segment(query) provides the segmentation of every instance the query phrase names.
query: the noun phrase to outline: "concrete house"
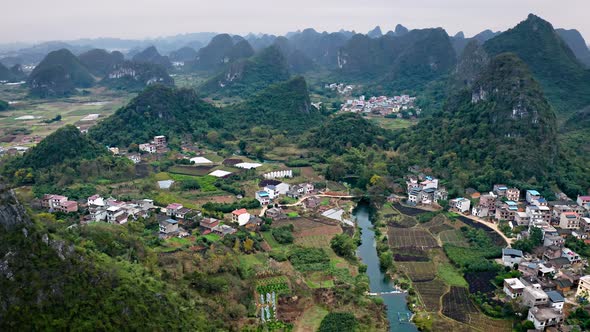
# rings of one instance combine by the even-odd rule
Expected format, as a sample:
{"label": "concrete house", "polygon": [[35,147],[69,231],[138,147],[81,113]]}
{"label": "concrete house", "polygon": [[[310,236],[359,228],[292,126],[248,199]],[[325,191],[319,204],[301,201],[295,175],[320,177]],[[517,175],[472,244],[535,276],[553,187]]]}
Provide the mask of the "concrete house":
{"label": "concrete house", "polygon": [[562,294],[556,291],[550,291],[546,292],[549,298],[549,303],[550,307],[556,309],[560,312],[562,312],[564,306],[565,300]]}
{"label": "concrete house", "polygon": [[250,215],[246,209],[242,208],[243,209],[234,210],[232,213],[232,222],[237,223],[241,226],[247,224],[250,219]]}
{"label": "concrete house", "polygon": [[523,252],[520,250],[509,248],[503,248],[502,251],[502,262],[504,266],[508,266],[511,267],[515,265],[513,264],[519,264],[522,260],[523,256]]}
{"label": "concrete house", "polygon": [[565,212],[561,213],[559,223],[560,228],[565,229],[578,229],[580,226],[580,219],[579,215],[575,212],[567,211],[569,212]]}
{"label": "concrete house", "polygon": [[503,289],[505,294],[510,297],[510,298],[515,299],[521,296],[522,296],[525,286],[518,278],[508,278],[504,280],[504,285]]}
{"label": "concrete house", "polygon": [[537,200],[542,197],[541,196],[539,192],[535,190],[527,190],[526,193],[526,200],[529,204],[533,204],[534,199],[535,200]]}
{"label": "concrete house", "polygon": [[279,195],[286,195],[287,193],[290,189],[290,185],[287,183],[282,182],[276,185],[275,184],[276,191],[278,194]]}
{"label": "concrete house", "polygon": [[468,199],[460,197],[461,198],[456,198],[451,200],[450,202],[450,206],[454,209],[462,213],[468,212],[470,210],[470,206],[471,202]]}
{"label": "concrete house", "polygon": [[546,293],[542,289],[540,284],[532,284],[525,287],[522,298],[523,298],[523,305],[530,307],[536,307],[542,305],[548,304],[549,299]]}
{"label": "concrete house", "polygon": [[537,330],[544,331],[546,327],[553,326],[560,324],[563,320],[563,314],[557,310],[553,308],[547,307],[534,307],[529,309],[527,319],[532,322]]}
{"label": "concrete house", "polygon": [[585,299],[590,300],[590,275],[585,275],[587,276],[580,277],[577,290],[576,291],[575,297],[578,298],[580,297]]}
{"label": "concrete house", "polygon": [[167,219],[159,223],[159,227],[160,237],[167,238],[175,235],[179,233],[178,221],[171,219]]}
{"label": "concrete house", "polygon": [[268,192],[264,191],[257,191],[255,195],[256,199],[260,202],[261,205],[266,205],[270,203],[270,197]]}

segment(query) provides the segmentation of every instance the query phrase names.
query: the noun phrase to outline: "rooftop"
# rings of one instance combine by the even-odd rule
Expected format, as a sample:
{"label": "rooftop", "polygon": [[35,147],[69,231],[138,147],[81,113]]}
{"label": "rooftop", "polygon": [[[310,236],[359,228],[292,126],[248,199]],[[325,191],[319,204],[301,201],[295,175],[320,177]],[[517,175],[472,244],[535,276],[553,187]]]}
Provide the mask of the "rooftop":
{"label": "rooftop", "polygon": [[502,254],[504,255],[517,256],[521,257],[523,256],[523,252],[520,250],[509,248],[503,248],[502,250]]}
{"label": "rooftop", "polygon": [[233,173],[230,172],[221,170],[216,170],[210,173],[209,174],[209,175],[217,177],[224,177],[229,175]]}
{"label": "rooftop", "polygon": [[232,214],[237,215],[247,214],[249,212],[244,208],[240,209],[239,209],[232,211]]}
{"label": "rooftop", "polygon": [[552,308],[551,308],[532,307],[534,308],[529,309],[529,312],[534,316],[536,320],[541,321],[545,321],[556,318],[561,317],[561,314],[556,310]]}
{"label": "rooftop", "polygon": [[538,196],[541,194],[538,191],[534,190],[527,190],[527,194],[528,192],[531,195]]}
{"label": "rooftop", "polygon": [[556,291],[548,291],[546,293],[551,301],[552,302],[564,302],[565,300],[563,296],[563,295]]}
{"label": "rooftop", "polygon": [[171,224],[176,224],[179,222],[173,219],[166,219],[164,222]]}

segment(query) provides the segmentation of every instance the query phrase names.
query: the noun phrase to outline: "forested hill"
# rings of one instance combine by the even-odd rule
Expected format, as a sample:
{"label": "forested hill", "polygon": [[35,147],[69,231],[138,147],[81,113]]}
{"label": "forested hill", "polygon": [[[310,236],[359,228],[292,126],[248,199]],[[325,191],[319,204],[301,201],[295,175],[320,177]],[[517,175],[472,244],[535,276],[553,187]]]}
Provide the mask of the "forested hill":
{"label": "forested hill", "polygon": [[555,180],[557,151],[555,114],[545,98],[539,85],[532,76],[525,63],[513,54],[503,54],[494,58],[471,87],[450,98],[445,107],[445,111],[437,114],[431,119],[424,120],[413,128],[400,132],[394,140],[400,151],[405,153],[408,158],[419,163],[432,166],[447,178],[451,178],[455,187],[464,188],[471,186],[483,191],[494,183],[506,182],[515,184],[526,182],[530,185],[544,185]]}
{"label": "forested hill", "polygon": [[118,64],[124,63],[124,57],[122,53],[117,51],[109,52],[103,49],[94,49],[81,54],[78,57],[81,63],[92,73],[97,76],[102,77],[104,76]]}
{"label": "forested hill", "polygon": [[442,29],[423,29],[421,30],[413,30],[400,36],[392,35],[387,35],[374,39],[364,35],[357,34],[346,43],[340,50],[339,57],[340,74],[344,77],[351,79],[368,79],[379,82],[376,88],[391,90],[398,92],[405,90],[420,90],[427,83],[451,71],[456,63],[456,55],[447,33]]}
{"label": "forested hill", "polygon": [[219,110],[213,106],[202,101],[193,90],[185,89],[178,89],[161,85],[154,85],[147,88],[127,105],[89,130],[89,135],[96,140],[104,144],[112,146],[127,146],[133,143],[138,144],[148,142],[156,135],[164,135],[170,137],[178,137],[184,134],[192,134],[197,135],[205,133],[208,128],[217,126],[215,118]]}
{"label": "forested hill", "polygon": [[323,121],[324,117],[315,107],[311,105],[306,81],[303,77],[299,76],[288,81],[275,84],[262,91],[243,103],[234,106],[230,106],[224,113],[224,127],[228,129],[233,128],[240,130],[248,130],[253,126],[264,126],[270,129],[282,131],[289,135],[299,134],[314,126],[318,125]]}
{"label": "forested hill", "polygon": [[520,23],[515,27],[487,41],[483,46],[491,56],[506,52],[512,52],[518,55],[530,68],[536,79],[540,82],[547,97],[558,113],[572,112],[590,104],[590,74],[578,60],[572,51],[556,32],[551,24],[536,16],[531,14],[526,20]]}
{"label": "forested hill", "polygon": [[[43,214],[32,220],[18,201],[14,193],[1,182],[0,187],[0,257],[3,257],[0,273],[0,331],[49,330],[198,330],[215,329],[221,326],[214,317],[207,319],[204,307],[196,304],[179,295],[174,285],[167,284],[141,264],[133,264],[126,260],[113,257],[126,252],[130,260],[145,262],[148,258],[149,251],[137,237],[130,236],[124,227],[109,229],[109,225],[95,225],[79,227],[67,232],[56,232],[55,215]],[[125,252],[114,248],[125,248]]]}
{"label": "forested hill", "polygon": [[255,52],[246,40],[242,39],[236,42],[229,34],[221,34],[216,36],[210,41],[208,45],[199,50],[196,58],[187,65],[192,68],[198,70],[204,70],[208,71],[213,70],[218,70],[227,64],[240,59],[251,57]]}
{"label": "forested hill", "polygon": [[32,94],[39,97],[60,97],[69,95],[75,92],[75,87],[88,88],[94,84],[94,79],[86,67],[67,49],[62,49],[57,51],[51,52],[37,65],[30,75],[27,82]]}
{"label": "forested hill", "polygon": [[35,169],[45,168],[71,160],[87,160],[94,159],[102,155],[108,155],[110,154],[104,146],[101,146],[84,135],[74,125],[66,125],[48,136],[37,145],[24,154],[22,158],[20,158],[18,163],[23,167],[29,167]]}
{"label": "forested hill", "polygon": [[250,59],[240,60],[229,64],[225,69],[202,85],[198,90],[202,93],[225,96],[232,96],[237,95],[243,97],[247,97],[266,88],[271,84],[283,81],[288,80],[290,76],[287,61],[279,49],[275,46],[271,46],[261,51],[256,55]]}

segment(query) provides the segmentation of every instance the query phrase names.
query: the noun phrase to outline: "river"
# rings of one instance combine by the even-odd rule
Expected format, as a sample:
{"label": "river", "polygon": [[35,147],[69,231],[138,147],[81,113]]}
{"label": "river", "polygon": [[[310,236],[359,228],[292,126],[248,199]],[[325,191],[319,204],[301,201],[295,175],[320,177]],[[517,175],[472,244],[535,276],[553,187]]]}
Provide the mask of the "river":
{"label": "river", "polygon": [[[355,214],[357,222],[362,231],[361,240],[363,241],[357,250],[357,255],[363,263],[367,265],[367,274],[369,278],[371,292],[376,293],[388,292],[396,290],[389,278],[380,270],[379,264],[379,260],[376,249],[375,234],[372,228],[372,224],[369,219],[368,208],[360,205]],[[382,296],[384,303],[387,307],[387,315],[390,325],[390,331],[401,332],[414,332],[418,331],[415,325],[408,322],[408,318],[412,314],[408,308],[405,294],[387,294]]]}

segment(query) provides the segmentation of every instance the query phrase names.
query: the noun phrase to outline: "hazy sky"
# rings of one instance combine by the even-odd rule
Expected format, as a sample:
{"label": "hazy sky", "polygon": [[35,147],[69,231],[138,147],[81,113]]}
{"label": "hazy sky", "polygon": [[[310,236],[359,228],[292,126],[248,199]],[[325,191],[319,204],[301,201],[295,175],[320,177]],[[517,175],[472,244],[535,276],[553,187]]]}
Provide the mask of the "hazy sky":
{"label": "hazy sky", "polygon": [[226,32],[240,34],[251,32],[261,32],[279,34],[309,27],[319,30],[336,31],[342,28],[364,33],[378,24],[384,32],[400,23],[409,28],[442,27],[451,35],[461,30],[470,36],[485,29],[504,30],[513,26],[532,12],[550,21],[555,27],[576,28],[589,40],[590,36],[590,0],[361,0],[132,0],[1,0],[0,9],[4,14],[0,23],[0,42],[67,40],[90,37],[146,38],[202,31]]}

